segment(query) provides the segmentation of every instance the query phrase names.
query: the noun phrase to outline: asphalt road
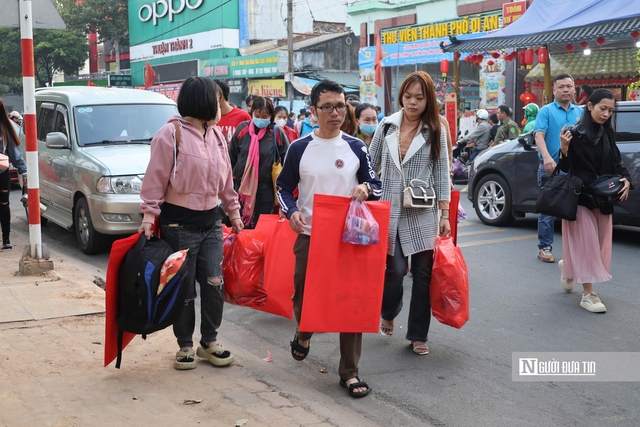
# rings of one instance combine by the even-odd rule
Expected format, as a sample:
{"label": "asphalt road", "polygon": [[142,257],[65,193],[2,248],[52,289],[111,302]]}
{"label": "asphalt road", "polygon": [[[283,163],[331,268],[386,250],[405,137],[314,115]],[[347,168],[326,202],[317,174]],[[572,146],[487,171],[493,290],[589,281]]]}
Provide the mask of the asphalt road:
{"label": "asphalt road", "polygon": [[[442,325],[433,318],[429,338],[430,355],[418,356],[411,352],[403,335],[406,328],[411,279],[405,278],[405,308],[396,320],[395,336],[365,335],[359,375],[375,389],[370,397],[359,400],[349,399],[344,390],[337,387],[338,334],[316,334],[312,340],[310,356],[302,364],[291,359],[288,346],[295,330],[294,321],[235,306],[226,305],[222,335],[264,358],[265,348],[273,351],[274,363],[286,371],[308,379],[309,387],[318,389],[335,398],[336,404],[352,406],[383,425],[404,426],[430,425],[439,426],[637,426],[640,418],[640,382],[512,382],[511,352],[639,352],[638,331],[640,327],[637,289],[640,267],[637,261],[640,248],[640,228],[614,227],[612,282],[594,286],[609,311],[605,314],[592,314],[579,307],[581,287],[568,294],[560,287],[558,264],[544,264],[537,259],[536,218],[532,214],[506,228],[487,227],[480,223],[467,200],[462,202],[469,216],[459,227],[459,242],[469,268],[471,319],[461,330]],[[49,244],[51,251],[60,251],[106,270],[108,255],[86,256],[82,254],[72,234],[54,225],[43,227],[43,241]],[[17,191],[12,194],[15,228],[27,230]],[[562,257],[561,238],[558,226],[554,253],[557,259]],[[326,366],[330,375],[318,372]]]}

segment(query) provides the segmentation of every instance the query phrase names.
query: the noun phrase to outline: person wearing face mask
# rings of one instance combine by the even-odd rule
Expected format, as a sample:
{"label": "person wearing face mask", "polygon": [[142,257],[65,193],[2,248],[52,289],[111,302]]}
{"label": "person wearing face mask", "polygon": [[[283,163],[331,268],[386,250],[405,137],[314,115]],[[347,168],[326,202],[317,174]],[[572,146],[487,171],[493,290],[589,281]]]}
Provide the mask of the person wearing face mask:
{"label": "person wearing face mask", "polygon": [[[231,165],[228,157],[226,140],[215,124],[220,116],[218,89],[213,80],[202,77],[189,77],[182,85],[176,102],[180,116],[174,116],[157,133],[151,142],[150,158],[144,177],[140,194],[143,220],[139,230],[150,240],[154,222],[159,216],[160,237],[168,243],[174,251],[188,249],[187,259],[188,273],[184,281],[186,292],[183,309],[172,328],[180,348],[175,357],[174,368],[178,370],[190,370],[197,368],[195,354],[217,366],[226,366],[234,361],[234,356],[217,341],[218,330],[221,324],[223,308],[223,278],[221,266],[223,255],[222,225],[218,200],[229,216],[234,234],[243,230],[237,193],[234,191]],[[201,339],[196,353],[193,349],[193,336],[195,325],[195,315],[196,281],[200,284]]]}
{"label": "person wearing face mask", "polygon": [[276,106],[275,109],[275,124],[282,129],[287,136],[289,141],[292,142],[298,138],[299,136],[297,131],[288,125],[288,119],[287,121],[288,113],[287,108],[283,106]]}
{"label": "person wearing face mask", "polygon": [[310,133],[319,127],[318,119],[317,116],[312,113],[310,113],[301,123],[299,132],[301,137],[306,135]]}
{"label": "person wearing face mask", "polygon": [[374,106],[368,103],[364,103],[357,106],[355,110],[355,115],[358,128],[357,127],[356,137],[364,142],[367,147],[370,145],[374,134],[378,126],[377,112]]}
{"label": "person wearing face mask", "polygon": [[229,155],[233,169],[234,189],[239,193],[242,213],[242,220],[247,228],[255,227],[260,214],[270,214],[274,212],[274,207],[276,203],[273,179],[271,172],[274,161],[278,160],[283,161],[289,146],[289,141],[283,130],[274,124],[275,116],[275,109],[271,100],[263,97],[254,97],[252,107],[252,121],[241,123],[232,138],[229,149]]}

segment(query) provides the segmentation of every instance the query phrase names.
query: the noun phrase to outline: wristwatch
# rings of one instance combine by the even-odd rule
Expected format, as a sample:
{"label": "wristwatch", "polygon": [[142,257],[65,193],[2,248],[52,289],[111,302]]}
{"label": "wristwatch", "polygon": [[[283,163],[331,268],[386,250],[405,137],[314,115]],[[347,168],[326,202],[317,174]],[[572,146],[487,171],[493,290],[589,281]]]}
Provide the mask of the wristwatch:
{"label": "wristwatch", "polygon": [[446,216],[443,215],[439,218],[441,219],[448,220],[450,219],[448,215]]}
{"label": "wristwatch", "polygon": [[368,193],[368,195],[371,195],[373,191],[370,183],[368,182],[366,182],[362,183],[366,186]]}

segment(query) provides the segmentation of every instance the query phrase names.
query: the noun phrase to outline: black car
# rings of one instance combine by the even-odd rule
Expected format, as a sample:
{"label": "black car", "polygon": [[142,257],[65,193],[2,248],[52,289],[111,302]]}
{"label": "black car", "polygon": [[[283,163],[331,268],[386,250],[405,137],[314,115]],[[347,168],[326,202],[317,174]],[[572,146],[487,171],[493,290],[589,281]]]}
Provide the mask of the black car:
{"label": "black car", "polygon": [[[524,217],[526,213],[535,213],[535,206],[539,191],[537,182],[538,152],[532,137],[522,137],[509,141],[480,153],[473,161],[469,178],[468,197],[471,201],[480,220],[487,225],[502,226],[511,223],[514,219]],[[613,123],[616,133],[616,141],[624,163],[631,173],[631,181],[636,190],[630,192],[627,200],[615,203],[613,219],[614,224],[640,226],[640,101],[617,102]]]}

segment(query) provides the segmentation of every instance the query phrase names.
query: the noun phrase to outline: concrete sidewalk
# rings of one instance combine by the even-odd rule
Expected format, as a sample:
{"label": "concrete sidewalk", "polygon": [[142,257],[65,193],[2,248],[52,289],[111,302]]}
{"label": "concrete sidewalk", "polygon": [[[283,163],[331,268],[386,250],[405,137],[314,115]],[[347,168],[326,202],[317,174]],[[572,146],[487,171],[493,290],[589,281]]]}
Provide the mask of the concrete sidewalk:
{"label": "concrete sidewalk", "polygon": [[[332,397],[309,386],[308,377],[306,382],[225,339],[223,328],[219,338],[235,356],[236,362],[228,368],[216,368],[201,359],[196,370],[180,372],[172,368],[176,345],[170,328],[151,335],[144,341],[138,337],[124,350],[122,368],[103,367],[104,313],[104,292],[94,282],[96,276],[104,278],[105,272],[84,263],[51,253],[55,271],[36,277],[17,276],[18,261],[28,240],[26,234],[12,231],[11,238],[14,250],[0,252],[0,385],[0,426],[106,426],[135,425],[172,426],[189,424],[227,427],[240,426],[377,426],[377,424],[349,406],[338,404]],[[345,405],[355,403],[344,391]],[[271,378],[278,378],[279,388]]]}

